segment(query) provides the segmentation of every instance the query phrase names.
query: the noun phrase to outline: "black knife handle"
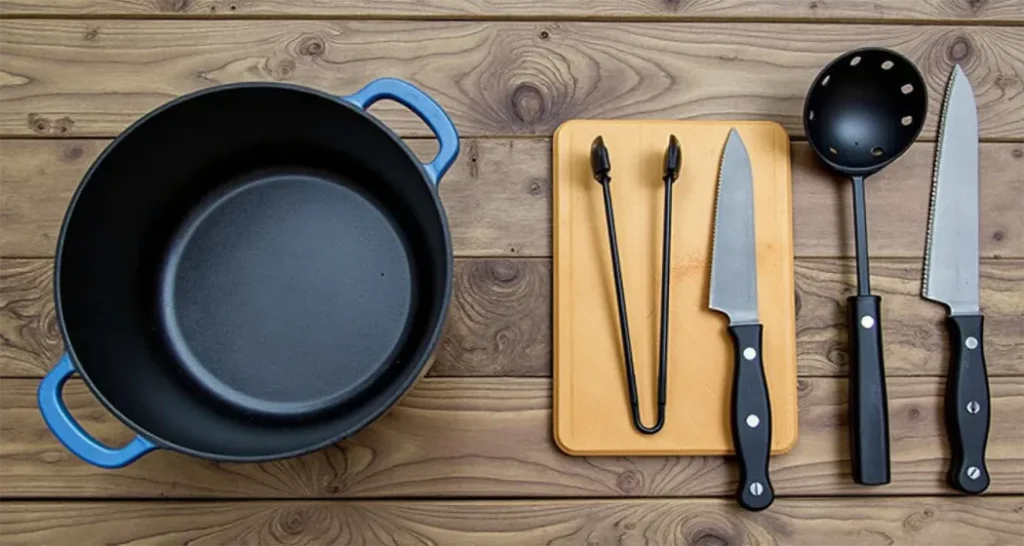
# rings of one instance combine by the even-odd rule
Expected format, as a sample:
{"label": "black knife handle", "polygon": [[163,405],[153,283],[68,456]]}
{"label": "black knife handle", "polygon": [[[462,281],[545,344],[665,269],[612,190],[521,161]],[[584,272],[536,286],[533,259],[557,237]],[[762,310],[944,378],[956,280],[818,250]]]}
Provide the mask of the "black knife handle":
{"label": "black knife handle", "polygon": [[762,326],[758,324],[729,326],[729,331],[734,344],[735,366],[731,406],[732,436],[740,467],[740,477],[737,495],[738,504],[747,510],[760,511],[771,505],[774,499],[774,492],[769,477],[769,461],[771,442],[771,408],[762,361]]}
{"label": "black knife handle", "polygon": [[880,310],[881,297],[862,295],[848,298],[850,343],[850,373],[849,386],[851,459],[854,482],[865,485],[882,485],[890,482],[890,457],[889,424],[883,355]]}
{"label": "black knife handle", "polygon": [[953,315],[947,321],[952,351],[952,356],[947,383],[946,402],[947,431],[951,447],[952,457],[948,478],[950,485],[964,493],[977,494],[987,489],[990,479],[985,463],[985,453],[990,423],[990,399],[983,345],[983,315]]}

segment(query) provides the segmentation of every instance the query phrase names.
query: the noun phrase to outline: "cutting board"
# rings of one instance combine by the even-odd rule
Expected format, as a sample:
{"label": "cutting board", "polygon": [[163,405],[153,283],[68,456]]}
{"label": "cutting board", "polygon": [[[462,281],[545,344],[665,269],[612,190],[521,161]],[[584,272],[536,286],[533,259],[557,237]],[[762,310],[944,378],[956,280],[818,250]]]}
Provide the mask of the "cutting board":
{"label": "cutting board", "polygon": [[[572,455],[714,455],[734,453],[729,418],[734,357],[725,317],[708,309],[711,243],[717,176],[721,153],[730,128],[737,128],[750,155],[754,180],[759,312],[764,329],[763,354],[772,412],[772,453],[784,453],[796,443],[798,429],[790,153],[788,136],[781,126],[772,122],[576,120],[561,125],[553,138],[553,208],[554,438],[562,450]],[[664,185],[662,181],[663,157],[670,133],[679,139],[683,154],[683,169],[674,187],[666,422],[661,432],[647,436],[633,429],[629,407],[608,238],[601,187],[593,178],[588,158],[593,138],[602,135],[611,158],[611,186],[643,423],[655,423]]]}

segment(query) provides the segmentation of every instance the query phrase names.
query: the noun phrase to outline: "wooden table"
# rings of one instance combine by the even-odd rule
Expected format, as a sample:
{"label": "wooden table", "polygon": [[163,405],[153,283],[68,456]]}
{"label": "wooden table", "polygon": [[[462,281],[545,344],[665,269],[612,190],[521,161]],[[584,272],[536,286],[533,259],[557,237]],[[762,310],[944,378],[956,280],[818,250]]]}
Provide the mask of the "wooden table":
{"label": "wooden table", "polygon": [[[142,543],[564,544],[1006,544],[1024,541],[1024,131],[1024,0],[764,0],[396,0],[0,0],[0,294],[0,495],[0,540],[3,544]],[[51,298],[52,254],[63,211],[82,173],[112,137],[141,114],[175,96],[214,84],[254,80],[290,81],[346,94],[385,74],[421,85],[448,110],[464,138],[461,156],[440,190],[450,217],[457,257],[454,301],[435,368],[399,406],[357,437],[309,456],[265,464],[216,464],[158,451],[119,471],[103,471],[80,462],[55,441],[37,414],[34,389],[62,351]],[[571,458],[558,451],[551,438],[550,134],[561,122],[581,117],[770,119],[783,123],[793,136],[794,193],[800,390],[800,439],[794,451],[771,461],[779,499],[766,513],[742,513],[730,498],[738,473],[726,458]],[[850,479],[847,432],[845,298],[854,288],[849,186],[822,173],[803,139],[799,115],[807,85],[820,67],[842,51],[868,44],[892,47],[916,61],[929,87],[931,111],[920,142],[868,185],[874,287],[883,297],[894,481],[882,489],[855,486]],[[953,63],[963,64],[978,96],[981,131],[983,301],[993,414],[988,456],[993,484],[982,498],[959,497],[943,481],[949,455],[942,420],[942,395],[948,361],[942,309],[918,297],[937,115],[943,87]],[[66,390],[69,406],[89,430],[107,442],[124,442],[129,434],[76,380]],[[421,123],[399,107],[380,105],[374,111],[426,155],[434,147]]]}

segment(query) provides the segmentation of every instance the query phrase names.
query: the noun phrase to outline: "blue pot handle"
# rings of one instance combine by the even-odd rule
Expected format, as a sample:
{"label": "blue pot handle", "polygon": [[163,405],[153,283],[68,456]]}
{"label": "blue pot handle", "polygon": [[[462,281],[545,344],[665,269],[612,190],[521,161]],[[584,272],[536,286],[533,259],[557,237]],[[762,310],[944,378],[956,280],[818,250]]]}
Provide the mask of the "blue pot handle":
{"label": "blue pot handle", "polygon": [[75,370],[69,356],[65,353],[52,371],[45,376],[38,390],[38,404],[45,422],[56,437],[67,449],[84,461],[99,467],[112,469],[126,466],[158,446],[139,435],[126,445],[116,449],[105,446],[93,438],[77,423],[68,410],[62,398],[62,389]]}
{"label": "blue pot handle", "polygon": [[459,152],[459,138],[455,126],[442,108],[424,92],[411,84],[402,80],[391,78],[382,78],[371,82],[358,92],[350,96],[342,97],[343,100],[364,111],[373,104],[383,99],[391,99],[407,107],[424,121],[434,133],[439,143],[439,150],[434,160],[424,166],[432,183],[436,184],[445,174],[454,162]]}

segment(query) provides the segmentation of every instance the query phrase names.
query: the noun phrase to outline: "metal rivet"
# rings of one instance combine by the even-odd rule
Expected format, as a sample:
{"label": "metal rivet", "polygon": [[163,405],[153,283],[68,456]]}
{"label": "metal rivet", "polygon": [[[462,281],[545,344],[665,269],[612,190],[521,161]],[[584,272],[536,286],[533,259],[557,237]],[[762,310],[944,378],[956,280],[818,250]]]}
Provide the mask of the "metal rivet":
{"label": "metal rivet", "polygon": [[966,406],[968,413],[973,414],[977,414],[980,410],[980,404],[976,401],[973,400],[968,402]]}
{"label": "metal rivet", "polygon": [[759,425],[760,421],[759,417],[754,414],[749,414],[746,418],[745,423],[751,428],[755,428]]}
{"label": "metal rivet", "polygon": [[870,329],[874,327],[875,321],[872,316],[866,315],[861,318],[860,323],[863,328]]}
{"label": "metal rivet", "polygon": [[965,346],[970,350],[975,350],[978,346],[978,340],[972,336],[968,336],[965,341]]}
{"label": "metal rivet", "polygon": [[764,491],[764,486],[759,482],[753,482],[749,488],[750,493],[755,496],[760,496]]}
{"label": "metal rivet", "polygon": [[979,468],[974,466],[972,466],[967,469],[967,476],[972,480],[976,480],[981,477],[981,472]]}
{"label": "metal rivet", "polygon": [[748,361],[755,359],[757,355],[757,351],[753,348],[749,347],[743,350],[743,356]]}

